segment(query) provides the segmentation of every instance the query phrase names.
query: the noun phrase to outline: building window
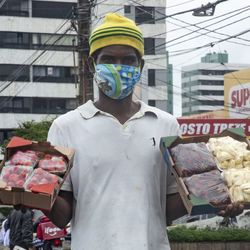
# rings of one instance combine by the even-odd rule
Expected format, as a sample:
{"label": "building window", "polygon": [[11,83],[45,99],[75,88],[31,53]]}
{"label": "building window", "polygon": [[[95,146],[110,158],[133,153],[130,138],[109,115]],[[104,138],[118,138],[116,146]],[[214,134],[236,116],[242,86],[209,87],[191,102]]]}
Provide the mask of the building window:
{"label": "building window", "polygon": [[204,105],[215,106],[223,106],[224,105],[224,101],[216,100],[201,100],[199,101],[200,105]]}
{"label": "building window", "polygon": [[155,69],[148,69],[148,86],[155,86]]}
{"label": "building window", "polygon": [[30,35],[29,33],[15,32],[0,32],[0,47],[3,48],[12,48],[25,49],[29,49],[31,46],[31,42]]}
{"label": "building window", "polygon": [[155,107],[156,101],[154,100],[148,100],[148,105],[153,106]]}
{"label": "building window", "polygon": [[[74,49],[72,41],[77,40],[75,35],[65,35],[47,34],[43,34],[16,32],[8,32],[0,31],[0,48],[7,48],[30,49],[37,49],[56,50],[71,51]],[[77,46],[77,44],[74,45]]]}
{"label": "building window", "polygon": [[37,49],[56,50],[73,50],[73,40],[77,40],[75,35],[65,35],[47,34],[40,34],[36,33],[38,34],[32,34],[32,41],[33,49]]}
{"label": "building window", "polygon": [[[29,15],[28,4],[28,0],[8,0],[6,1],[1,1],[0,5],[0,16],[19,16],[28,17]],[[1,3],[4,2],[3,5]]]}
{"label": "building window", "polygon": [[[55,98],[32,98],[33,100],[33,111],[34,113],[49,114],[61,114],[73,109],[76,108],[76,101],[75,99]],[[70,103],[71,105],[67,104]],[[70,105],[70,109],[69,107]]]}
{"label": "building window", "polygon": [[199,93],[196,94],[203,95],[209,95],[218,96],[222,96],[224,95],[224,91],[222,90],[200,90]]}
{"label": "building window", "polygon": [[66,19],[70,17],[72,13],[73,8],[77,7],[75,3],[56,2],[44,1],[33,1],[32,4],[32,15],[33,17],[50,18],[55,18]]}
{"label": "building window", "polygon": [[224,86],[224,81],[222,80],[200,80],[199,83],[199,85],[203,85],[207,86],[205,85],[216,86]]}
{"label": "building window", "polygon": [[0,104],[1,102],[0,111],[2,113],[23,113],[46,114],[61,114],[73,109],[75,109],[77,105],[76,99],[56,98],[47,98],[27,97],[0,97]]}
{"label": "building window", "polygon": [[44,66],[33,66],[33,81],[36,82],[49,82],[74,83],[74,71],[72,67],[68,67]]}
{"label": "building window", "polygon": [[2,64],[0,64],[0,81],[28,81],[30,80],[29,73],[29,66],[21,65]]}
{"label": "building window", "polygon": [[124,8],[124,13],[126,14],[130,14],[131,12],[131,6],[125,5]]}
{"label": "building window", "polygon": [[153,38],[144,38],[144,49],[145,55],[154,55],[155,53],[155,39]]}
{"label": "building window", "polygon": [[65,108],[66,104],[65,99],[50,99],[49,102],[49,112],[52,113],[60,114],[65,112]]}
{"label": "building window", "polygon": [[138,24],[146,23],[147,24],[154,24],[155,22],[155,8],[153,7],[140,6],[136,6],[135,9],[135,22]]}

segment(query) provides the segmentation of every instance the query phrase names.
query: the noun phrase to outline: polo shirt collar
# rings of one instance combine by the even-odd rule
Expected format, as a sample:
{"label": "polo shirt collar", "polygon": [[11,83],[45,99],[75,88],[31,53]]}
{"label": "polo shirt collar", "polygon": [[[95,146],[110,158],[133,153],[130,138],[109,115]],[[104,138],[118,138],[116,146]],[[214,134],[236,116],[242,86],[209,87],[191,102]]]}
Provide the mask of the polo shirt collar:
{"label": "polo shirt collar", "polygon": [[[83,118],[88,119],[90,119],[94,117],[97,113],[106,114],[108,114],[100,110],[94,105],[92,100],[89,100],[84,104],[78,107],[77,110],[79,111]],[[140,110],[134,115],[138,118],[148,114],[152,114],[157,117],[157,114],[155,108],[147,105],[143,102],[138,100],[136,102],[140,103]]]}

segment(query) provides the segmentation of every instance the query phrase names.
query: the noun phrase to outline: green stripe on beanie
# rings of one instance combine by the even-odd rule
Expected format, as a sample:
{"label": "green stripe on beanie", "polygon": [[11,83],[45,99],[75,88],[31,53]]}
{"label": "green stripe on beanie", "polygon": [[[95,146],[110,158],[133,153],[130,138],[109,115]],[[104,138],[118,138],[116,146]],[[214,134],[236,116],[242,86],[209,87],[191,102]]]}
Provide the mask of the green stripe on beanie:
{"label": "green stripe on beanie", "polygon": [[136,25],[134,21],[118,14],[114,13],[110,13],[105,16],[104,21],[102,24],[94,29],[89,39],[90,49],[90,56],[97,50],[104,47],[112,45],[127,45],[132,47],[136,49],[142,57],[144,54],[144,42],[142,33],[140,29]]}
{"label": "green stripe on beanie", "polygon": [[111,34],[118,35],[125,35],[133,36],[137,39],[143,43],[143,38],[141,33],[133,29],[132,29],[125,27],[111,27],[109,28],[101,29],[94,32],[92,34],[90,38],[90,45],[93,41],[94,40],[99,39],[106,36],[107,35],[113,35]]}

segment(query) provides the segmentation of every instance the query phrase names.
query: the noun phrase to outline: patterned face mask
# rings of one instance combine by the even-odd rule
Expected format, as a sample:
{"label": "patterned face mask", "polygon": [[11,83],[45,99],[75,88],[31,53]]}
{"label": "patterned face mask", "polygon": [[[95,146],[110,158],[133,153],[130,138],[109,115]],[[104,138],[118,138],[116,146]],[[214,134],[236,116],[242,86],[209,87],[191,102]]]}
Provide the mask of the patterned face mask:
{"label": "patterned face mask", "polygon": [[122,99],[126,97],[131,94],[133,90],[135,85],[140,79],[140,67],[136,67],[127,65],[113,64],[95,64],[95,70],[94,79],[98,86],[102,91],[105,95],[113,99]]}

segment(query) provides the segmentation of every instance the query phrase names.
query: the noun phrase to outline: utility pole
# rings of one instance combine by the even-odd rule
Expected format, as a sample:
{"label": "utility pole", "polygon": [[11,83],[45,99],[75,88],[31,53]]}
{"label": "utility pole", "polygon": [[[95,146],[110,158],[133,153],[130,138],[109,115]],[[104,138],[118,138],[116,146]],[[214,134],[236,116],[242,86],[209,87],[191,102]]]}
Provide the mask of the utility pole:
{"label": "utility pole", "polygon": [[77,22],[78,28],[77,26],[78,44],[78,65],[79,83],[78,104],[80,105],[84,103],[88,100],[93,98],[93,90],[91,78],[87,61],[89,53],[89,47],[88,40],[90,32],[91,14],[92,1],[90,0],[78,0],[77,5]]}

